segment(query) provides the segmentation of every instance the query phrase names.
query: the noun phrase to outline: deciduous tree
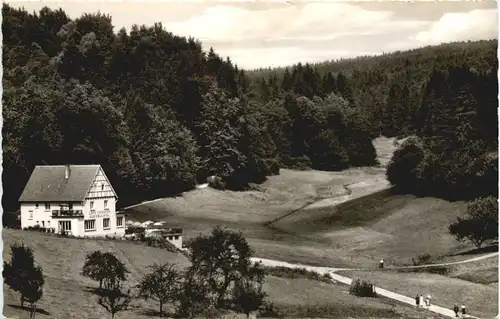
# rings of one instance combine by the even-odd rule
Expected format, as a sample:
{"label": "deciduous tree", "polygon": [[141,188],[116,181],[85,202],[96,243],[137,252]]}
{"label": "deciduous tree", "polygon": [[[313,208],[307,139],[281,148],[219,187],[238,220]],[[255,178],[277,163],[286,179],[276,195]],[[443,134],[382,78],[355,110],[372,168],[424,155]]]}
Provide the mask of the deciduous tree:
{"label": "deciduous tree", "polygon": [[480,248],[485,241],[490,240],[498,239],[498,199],[494,197],[490,196],[489,197],[477,199],[468,205],[467,214],[463,217],[459,217],[457,221],[449,226],[449,230],[452,235],[455,235],[458,241],[469,240],[475,245]]}
{"label": "deciduous tree", "polygon": [[34,316],[36,309],[36,302],[42,297],[43,293],[42,289],[44,284],[43,270],[42,270],[41,266],[36,266],[32,249],[21,244],[13,244],[11,247],[11,258],[10,262],[4,262],[4,267],[3,272],[4,282],[12,289],[20,294],[20,301],[22,308],[26,300],[30,305],[30,317]]}
{"label": "deciduous tree", "polygon": [[179,292],[180,274],[173,265],[167,263],[162,265],[154,264],[150,267],[151,271],[144,276],[138,286],[139,290],[139,296],[147,300],[147,299],[151,298],[159,302],[159,313],[161,318],[163,315],[163,307],[165,303],[172,302],[175,300]]}

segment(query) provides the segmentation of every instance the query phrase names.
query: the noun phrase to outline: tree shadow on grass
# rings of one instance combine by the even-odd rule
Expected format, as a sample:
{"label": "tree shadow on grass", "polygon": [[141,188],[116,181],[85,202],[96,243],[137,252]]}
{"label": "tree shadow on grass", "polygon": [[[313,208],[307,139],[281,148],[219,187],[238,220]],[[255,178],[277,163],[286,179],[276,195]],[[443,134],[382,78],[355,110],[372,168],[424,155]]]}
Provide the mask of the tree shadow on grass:
{"label": "tree shadow on grass", "polygon": [[[17,305],[11,304],[6,305],[12,308],[20,310],[25,310],[23,311],[29,312],[30,311],[29,307]],[[51,314],[47,311],[43,309],[37,307],[36,312],[38,314],[49,315]]]}
{"label": "tree shadow on grass", "polygon": [[85,291],[91,293],[97,296],[102,297],[103,295],[103,290],[97,287],[94,287],[88,286],[82,289]]}
{"label": "tree shadow on grass", "polygon": [[474,255],[476,254],[489,253],[498,252],[499,250],[498,243],[491,245],[480,248],[477,248],[469,250],[464,252],[460,252],[453,255],[452,256]]}
{"label": "tree shadow on grass", "polygon": [[[150,317],[160,318],[160,312],[156,309],[141,309],[140,313],[143,315]],[[176,314],[172,312],[166,311],[164,309],[163,313],[162,318],[175,318],[176,316]]]}

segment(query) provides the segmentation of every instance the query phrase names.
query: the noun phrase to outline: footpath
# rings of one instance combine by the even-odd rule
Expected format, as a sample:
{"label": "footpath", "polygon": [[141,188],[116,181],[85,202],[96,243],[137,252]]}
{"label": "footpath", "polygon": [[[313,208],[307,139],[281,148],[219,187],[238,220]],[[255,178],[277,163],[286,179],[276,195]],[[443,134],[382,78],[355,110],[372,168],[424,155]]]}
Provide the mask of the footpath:
{"label": "footpath", "polygon": [[[323,275],[329,275],[333,282],[339,282],[343,284],[350,285],[353,279],[337,274],[335,272],[349,270],[371,270],[367,268],[345,268],[323,267],[296,264],[269,259],[259,258],[251,258],[252,262],[261,264],[268,267],[282,267],[296,269],[303,269]],[[391,267],[387,267],[384,269],[406,269],[427,268],[454,265],[475,262],[481,260],[498,256],[499,252],[495,252],[481,256],[461,261],[445,263],[414,266]],[[375,287],[375,291],[380,295],[409,305],[415,306],[415,302],[414,298],[403,295],[377,287]],[[435,305],[431,305],[428,310],[437,314],[455,319],[455,314],[453,310]],[[470,315],[466,315],[465,318],[469,318],[480,319]],[[498,319],[498,316],[494,318]]]}

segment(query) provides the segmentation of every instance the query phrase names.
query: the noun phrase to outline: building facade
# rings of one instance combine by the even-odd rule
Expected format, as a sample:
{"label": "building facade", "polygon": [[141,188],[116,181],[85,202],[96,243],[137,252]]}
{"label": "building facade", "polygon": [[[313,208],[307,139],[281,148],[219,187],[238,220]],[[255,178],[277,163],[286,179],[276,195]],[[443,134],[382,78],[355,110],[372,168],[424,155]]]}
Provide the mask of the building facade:
{"label": "building facade", "polygon": [[183,238],[182,240],[183,230],[180,228],[168,228],[160,226],[151,225],[145,229],[145,237],[161,237],[166,240],[173,244],[176,248],[181,249],[183,248]]}
{"label": "building facade", "polygon": [[116,212],[117,195],[100,165],[61,165],[57,166],[36,166],[20,198],[21,228],[38,227],[53,229],[57,233],[64,233],[79,237],[87,237],[110,236],[120,237],[125,235],[125,215]]}

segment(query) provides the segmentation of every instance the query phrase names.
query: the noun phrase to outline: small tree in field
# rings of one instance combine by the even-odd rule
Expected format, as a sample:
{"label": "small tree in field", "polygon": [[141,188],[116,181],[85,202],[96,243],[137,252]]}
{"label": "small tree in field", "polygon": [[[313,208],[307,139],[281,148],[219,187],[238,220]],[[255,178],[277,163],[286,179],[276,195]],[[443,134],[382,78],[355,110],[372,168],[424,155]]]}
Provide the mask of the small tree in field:
{"label": "small tree in field", "polygon": [[182,281],[176,299],[178,303],[177,310],[177,314],[181,317],[187,317],[191,318],[202,313],[208,309],[212,309],[214,307],[213,302],[209,297],[209,289],[207,283],[203,281],[188,269],[183,275]]}
{"label": "small tree in field", "polygon": [[126,274],[129,272],[124,263],[119,260],[114,254],[109,252],[94,251],[88,254],[87,254],[85,263],[82,269],[82,275],[91,279],[99,282],[99,289],[102,289],[103,285],[103,281],[107,278],[116,276],[122,281],[126,280]]}
{"label": "small tree in field", "polygon": [[247,318],[249,318],[251,312],[256,311],[263,305],[266,297],[266,293],[262,291],[262,283],[256,283],[246,280],[241,280],[236,282],[233,292],[233,302],[236,309],[247,315]]}
{"label": "small tree in field", "polygon": [[485,241],[489,240],[498,239],[498,200],[494,197],[489,197],[477,199],[469,204],[467,210],[467,214],[463,217],[459,217],[457,221],[449,226],[449,232],[456,237],[458,241],[469,240],[479,249]]}
{"label": "small tree in field", "polygon": [[138,286],[140,291],[139,296],[147,300],[147,299],[151,298],[159,302],[159,309],[160,317],[163,317],[163,305],[168,302],[174,301],[176,299],[179,289],[179,285],[180,275],[173,265],[166,263],[167,264],[160,265],[154,264],[149,267],[153,270],[144,276]]}
{"label": "small tree in field", "polygon": [[39,266],[35,266],[34,256],[32,249],[21,244],[13,244],[11,247],[11,262],[4,262],[3,276],[6,284],[12,289],[20,294],[20,302],[22,307],[24,307],[24,302],[29,301],[31,312],[30,317],[34,315],[36,308],[35,306],[37,301],[42,297],[44,281],[42,268]]}
{"label": "small tree in field", "polygon": [[30,318],[34,318],[36,313],[36,304],[41,298],[43,294],[43,289],[44,281],[42,269],[41,267],[35,267],[28,272],[26,289],[24,297],[29,304],[30,314]]}
{"label": "small tree in field", "polygon": [[131,300],[130,290],[123,292],[123,281],[117,276],[114,277],[108,277],[103,280],[103,286],[101,291],[101,295],[98,300],[99,305],[101,305],[105,310],[111,314],[111,318],[114,319],[116,313],[127,310]]}
{"label": "small tree in field", "polygon": [[199,236],[192,241],[189,246],[190,252],[190,260],[192,264],[189,271],[207,285],[209,293],[214,300],[214,304],[219,308],[224,305],[230,287],[235,284],[238,280],[249,280],[256,281],[263,280],[263,275],[259,277],[255,271],[251,261],[252,251],[246,240],[243,236],[241,232],[236,232],[216,227],[209,236]]}

